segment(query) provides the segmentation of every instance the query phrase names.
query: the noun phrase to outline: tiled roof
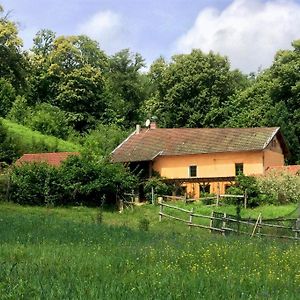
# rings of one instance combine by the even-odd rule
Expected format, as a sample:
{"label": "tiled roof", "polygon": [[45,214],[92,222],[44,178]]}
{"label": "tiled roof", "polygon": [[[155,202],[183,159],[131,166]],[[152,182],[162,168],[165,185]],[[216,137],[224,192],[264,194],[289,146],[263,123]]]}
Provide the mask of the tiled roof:
{"label": "tiled roof", "polygon": [[274,166],[270,167],[266,170],[267,174],[269,172],[280,172],[278,173],[284,172],[289,173],[295,175],[300,175],[300,165],[288,165],[286,166]]}
{"label": "tiled roof", "polygon": [[[176,128],[170,129],[166,128],[148,129],[143,129],[138,133],[133,133],[121,144],[112,152],[112,161],[117,162],[122,162],[145,161],[152,160],[157,156],[198,154],[203,153],[207,153],[251,151],[262,150],[268,145],[272,138],[280,132],[278,127],[270,128]],[[282,137],[280,133],[281,140],[285,147],[285,145]]]}
{"label": "tiled roof", "polygon": [[73,155],[79,155],[79,153],[77,152],[56,152],[54,153],[43,153],[25,154],[20,158],[16,161],[16,165],[19,165],[23,163],[24,163],[45,162],[53,166],[60,166],[60,164],[70,156]]}

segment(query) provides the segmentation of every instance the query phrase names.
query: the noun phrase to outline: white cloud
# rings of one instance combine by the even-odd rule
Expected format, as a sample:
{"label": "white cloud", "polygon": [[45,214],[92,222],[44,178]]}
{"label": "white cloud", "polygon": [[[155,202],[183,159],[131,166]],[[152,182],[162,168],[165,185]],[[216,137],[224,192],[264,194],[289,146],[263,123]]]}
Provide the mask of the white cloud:
{"label": "white cloud", "polygon": [[104,11],[100,11],[95,14],[89,19],[85,22],[79,25],[78,30],[78,34],[85,34],[92,38],[96,40],[100,43],[100,47],[105,50],[111,54],[124,48],[128,47],[126,40],[126,31],[120,15],[116,13],[109,10]]}
{"label": "white cloud", "polygon": [[176,51],[186,53],[195,48],[199,48],[206,52],[212,50],[228,56],[231,62],[232,68],[238,68],[245,72],[257,71],[259,67],[268,67],[272,62],[276,50],[290,48],[291,41],[300,37],[300,5],[293,1],[283,0],[271,0],[264,2],[261,0],[234,0],[231,4],[222,11],[211,8],[206,8],[199,13],[193,26],[188,31],[176,41]]}

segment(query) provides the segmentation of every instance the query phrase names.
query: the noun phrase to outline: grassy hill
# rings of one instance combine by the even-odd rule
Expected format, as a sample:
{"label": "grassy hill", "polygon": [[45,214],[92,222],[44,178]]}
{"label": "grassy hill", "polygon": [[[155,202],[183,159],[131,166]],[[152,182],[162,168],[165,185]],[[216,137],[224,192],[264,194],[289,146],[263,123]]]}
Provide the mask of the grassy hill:
{"label": "grassy hill", "polygon": [[75,144],[52,136],[48,136],[41,133],[37,131],[34,131],[27,127],[15,123],[5,119],[1,119],[4,125],[8,130],[9,136],[13,142],[17,144],[18,148],[20,148],[22,153],[43,152],[73,151],[80,151],[81,147]]}
{"label": "grassy hill", "polygon": [[[98,210],[83,207],[59,208],[24,207],[12,204],[0,203],[0,281],[0,295],[7,299],[163,299],[297,299],[300,293],[300,256],[299,245],[288,241],[277,241],[229,236],[225,237],[202,230],[190,230],[166,219],[158,223],[158,206],[148,205],[126,210],[122,213],[107,211],[103,213],[103,223],[96,223]],[[146,216],[150,221],[150,231],[139,230],[140,220]],[[276,211],[271,207],[265,207],[265,215],[270,210],[269,216],[280,213],[280,208]],[[248,211],[249,215],[256,216],[259,210]],[[292,210],[296,207],[289,206],[286,210]]]}

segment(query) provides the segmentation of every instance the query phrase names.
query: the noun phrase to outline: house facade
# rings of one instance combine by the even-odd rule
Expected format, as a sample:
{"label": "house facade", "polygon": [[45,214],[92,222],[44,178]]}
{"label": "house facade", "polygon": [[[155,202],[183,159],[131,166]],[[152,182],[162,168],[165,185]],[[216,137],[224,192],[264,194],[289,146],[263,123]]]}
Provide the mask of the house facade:
{"label": "house facade", "polygon": [[138,128],[112,152],[112,161],[127,163],[134,169],[143,170],[145,177],[151,177],[153,172],[157,172],[167,181],[181,186],[189,197],[200,197],[201,192],[210,193],[225,193],[227,187],[234,183],[235,177],[240,173],[247,175],[263,175],[268,168],[275,166],[283,166],[285,158],[289,153],[279,127],[264,128],[157,128],[151,123],[150,128],[142,129]]}

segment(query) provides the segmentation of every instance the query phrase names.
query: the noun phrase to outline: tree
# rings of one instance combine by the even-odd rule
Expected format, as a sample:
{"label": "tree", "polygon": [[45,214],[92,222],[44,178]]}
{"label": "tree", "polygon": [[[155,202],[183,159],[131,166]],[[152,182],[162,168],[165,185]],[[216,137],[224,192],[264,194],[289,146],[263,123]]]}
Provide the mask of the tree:
{"label": "tree", "polygon": [[209,54],[205,54],[199,50],[193,50],[190,54],[173,56],[171,62],[167,63],[161,58],[152,65],[149,74],[151,82],[158,88],[152,96],[151,102],[147,101],[149,110],[152,102],[153,108],[150,114],[157,115],[160,125],[168,127],[217,127],[222,125],[227,116],[227,107],[231,97],[234,95],[239,88],[237,77],[238,71],[230,72],[230,66],[227,59],[211,52]]}
{"label": "tree", "polygon": [[18,32],[16,24],[8,19],[8,15],[3,16],[4,10],[0,4],[0,76],[12,84],[17,90],[21,90],[25,88],[26,84],[26,79],[27,61],[24,55],[21,50],[22,45],[22,41],[18,35]]}
{"label": "tree", "polygon": [[0,117],[5,117],[8,113],[11,108],[16,97],[16,92],[14,88],[11,83],[4,79],[5,78],[0,78]]}
{"label": "tree", "polygon": [[136,53],[131,53],[128,49],[124,49],[111,57],[109,61],[108,88],[108,94],[110,94],[109,108],[117,111],[116,117],[119,116],[123,116],[123,127],[128,128],[134,124],[139,120],[139,109],[145,97],[145,89],[144,78],[140,71],[145,65],[144,60],[140,54]]}
{"label": "tree", "polygon": [[296,41],[292,43],[294,50],[289,50],[279,51],[276,55],[273,63],[271,67],[260,74],[251,85],[241,92],[238,95],[230,104],[229,110],[230,112],[230,117],[224,124],[228,126],[239,127],[272,126],[280,126],[285,137],[292,155],[289,159],[290,164],[300,161],[300,91],[300,41]]}
{"label": "tree", "polygon": [[107,58],[103,51],[100,50],[98,43],[83,35],[77,36],[61,36],[56,38],[54,32],[47,30],[39,31],[34,39],[33,54],[31,61],[33,68],[31,79],[31,86],[30,105],[35,105],[35,103],[45,102],[58,107],[69,114],[69,118],[74,124],[74,128],[80,131],[84,130],[95,123],[95,119],[99,118],[104,113],[106,106],[106,102],[103,96],[105,85],[103,72],[107,69]]}

